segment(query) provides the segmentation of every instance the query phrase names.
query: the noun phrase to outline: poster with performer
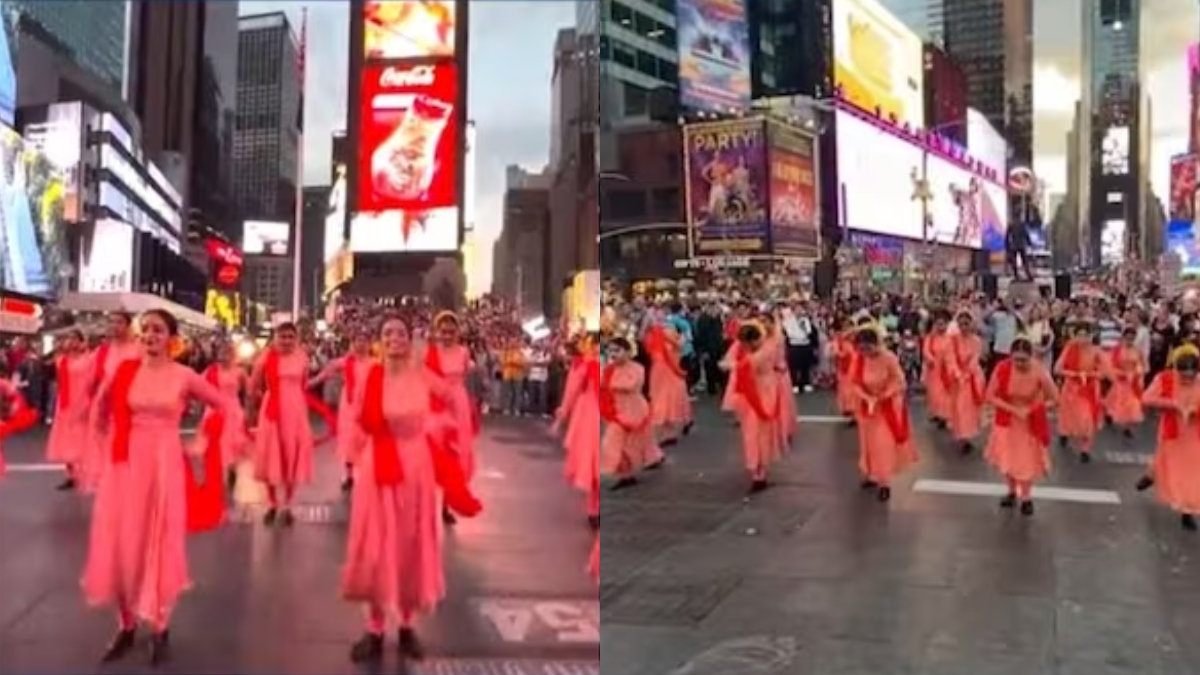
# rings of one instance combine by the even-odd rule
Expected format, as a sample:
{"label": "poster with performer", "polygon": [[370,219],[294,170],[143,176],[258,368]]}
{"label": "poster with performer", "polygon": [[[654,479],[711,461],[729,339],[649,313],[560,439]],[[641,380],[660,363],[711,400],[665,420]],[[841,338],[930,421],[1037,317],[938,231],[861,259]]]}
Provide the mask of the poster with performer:
{"label": "poster with performer", "polygon": [[820,257],[820,233],[817,215],[818,188],[816,178],[814,137],[800,130],[772,122],[768,127],[769,205],[770,238],[772,251],[775,255],[816,259]]}
{"label": "poster with performer", "polygon": [[766,125],[762,119],[744,119],[735,121],[688,125],[684,130],[688,222],[693,256],[724,253],[767,253],[769,239],[767,209]]}

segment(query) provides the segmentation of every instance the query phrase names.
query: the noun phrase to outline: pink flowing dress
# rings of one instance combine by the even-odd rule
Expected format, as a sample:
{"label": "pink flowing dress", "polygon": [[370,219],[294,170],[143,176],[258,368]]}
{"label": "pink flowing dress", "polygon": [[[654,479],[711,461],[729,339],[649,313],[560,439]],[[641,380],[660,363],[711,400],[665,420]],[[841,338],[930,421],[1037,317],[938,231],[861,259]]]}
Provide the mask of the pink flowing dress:
{"label": "pink flowing dress", "polygon": [[477,434],[473,403],[466,385],[466,379],[471,367],[472,361],[470,351],[465,347],[457,344],[449,347],[431,345],[426,348],[437,349],[443,376],[442,380],[448,388],[450,399],[450,407],[458,437],[457,451],[469,484],[476,472],[475,439]]}
{"label": "pink flowing dress", "polygon": [[[1154,456],[1153,471],[1157,498],[1178,513],[1200,515],[1200,415],[1192,415],[1185,424],[1181,419],[1177,424],[1178,433],[1176,438],[1168,438],[1161,422],[1158,434],[1158,446]],[[1160,374],[1151,383],[1144,395],[1145,403],[1151,405],[1180,405],[1191,410],[1200,410],[1200,381],[1186,382],[1172,372],[1168,371],[1174,378],[1173,391],[1169,397],[1164,390],[1163,377],[1169,373]]]}
{"label": "pink flowing dress", "polygon": [[[236,367],[228,368],[218,366],[218,389],[224,403],[220,409],[206,408],[200,423],[201,431],[213,415],[221,415],[225,417],[220,441],[223,463],[226,467],[234,465],[246,457],[251,442],[246,431],[246,418],[240,399],[243,377],[241,369]],[[198,455],[202,455],[206,448],[207,440],[202,433],[196,435],[193,441],[193,452]]]}
{"label": "pink flowing dress", "polygon": [[[93,510],[87,559],[82,577],[82,588],[86,601],[93,606],[113,604],[143,620],[161,627],[168,620],[180,595],[191,587],[186,548],[187,522],[185,452],[181,436],[180,422],[189,398],[214,407],[225,406],[225,398],[190,368],[171,362],[157,366],[143,365],[130,385],[129,402],[132,414],[128,461],[119,465],[107,462],[100,477]],[[114,379],[108,378],[102,386],[94,406],[93,424],[111,427],[109,393]]]}
{"label": "pink flowing dress", "polygon": [[948,420],[951,406],[950,394],[943,377],[950,347],[951,336],[944,334],[931,334],[925,337],[923,344],[923,382],[925,389],[927,407],[931,417],[942,420]]}
{"label": "pink flowing dress", "polygon": [[885,351],[873,357],[861,357],[862,378],[861,388],[881,402],[872,412],[860,404],[856,419],[860,444],[859,468],[863,476],[884,486],[889,486],[894,476],[916,463],[918,458],[911,439],[898,439],[883,413],[883,403],[885,399],[893,401],[900,414],[907,415],[903,392],[906,388],[904,373],[895,354]]}
{"label": "pink flowing dress", "polygon": [[953,383],[949,391],[949,410],[948,425],[955,439],[961,441],[968,441],[978,435],[981,429],[983,408],[987,385],[985,376],[980,363],[983,346],[982,341],[978,336],[961,334],[952,338],[951,347],[947,352],[945,366]]}
{"label": "pink flowing dress", "polygon": [[[98,484],[100,477],[109,461],[111,441],[106,431],[90,426],[91,437],[77,478],[81,491],[88,493],[94,492]],[[127,360],[140,358],[143,352],[141,343],[134,339],[121,344],[109,343],[109,350],[99,377],[94,377],[90,372],[85,382],[89,383],[87,388],[90,392],[94,392],[113,376],[121,363]],[[95,362],[99,357],[99,349],[92,351],[88,358],[92,361],[94,374]],[[95,418],[96,397],[92,396],[90,402],[93,408],[89,413],[90,417]]]}
{"label": "pink flowing dress", "polygon": [[600,415],[597,383],[591,382],[588,376],[589,361],[594,362],[595,356],[578,360],[569,371],[562,406],[568,417],[568,422],[564,439],[566,451],[565,474],[570,485],[579,490],[589,493],[598,488],[599,478]]}
{"label": "pink flowing dress", "polygon": [[[745,466],[751,473],[765,469],[781,457],[786,447],[783,426],[778,419],[783,409],[779,391],[780,379],[777,371],[779,353],[774,342],[769,340],[762,343],[759,349],[748,356],[761,402],[767,413],[774,415],[769,419],[762,419],[743,395],[735,391],[732,400],[733,411],[738,418]],[[738,372],[735,360],[729,363],[731,375]]]}
{"label": "pink flowing dress", "polygon": [[356,464],[349,530],[342,582],[345,599],[368,603],[403,619],[434,609],[446,594],[442,553],[442,524],[438,490],[428,438],[444,420],[430,415],[430,392],[437,391],[450,395],[438,378],[422,369],[412,369],[396,374],[385,373],[383,385],[383,412],[399,450],[403,479],[398,486],[380,486],[375,479],[374,452],[367,450]]}
{"label": "pink flowing dress", "polygon": [[600,468],[602,474],[615,475],[625,475],[663,459],[663,454],[655,441],[649,417],[651,407],[642,392],[645,376],[644,368],[635,362],[629,361],[619,365],[611,363],[605,368],[613,368],[611,385],[617,417],[632,428],[627,429],[616,423],[605,423],[600,450]]}
{"label": "pink flowing dress", "polygon": [[[1102,402],[1095,390],[1098,381],[1102,374],[1100,351],[1090,345],[1067,344],[1055,367],[1056,372],[1069,370],[1086,373],[1088,378],[1072,377],[1066,378],[1061,390],[1061,399],[1058,408],[1058,435],[1080,440],[1086,445],[1090,444],[1103,422]],[[1078,363],[1068,363],[1075,358]]]}
{"label": "pink flowing dress", "polygon": [[[1021,482],[1034,482],[1046,476],[1051,467],[1051,458],[1047,445],[1038,439],[1029,423],[1014,416],[1007,426],[993,425],[985,451],[985,459],[1003,476]],[[1033,362],[1029,371],[1022,372],[1012,367],[1006,400],[1010,405],[1028,407],[1041,403],[1049,403],[1055,398],[1057,389],[1048,371],[1039,363]],[[999,377],[994,374],[988,385],[987,399],[993,402],[1001,396]]]}
{"label": "pink flowing dress", "polygon": [[780,402],[778,420],[782,437],[788,441],[793,440],[798,430],[798,416],[797,407],[787,356],[787,344],[782,335],[778,333],[773,339],[774,347],[777,353],[777,360],[775,368],[779,381],[777,390]]}
{"label": "pink flowing dress", "polygon": [[1108,361],[1107,377],[1111,382],[1110,389],[1104,400],[1104,409],[1115,425],[1128,426],[1139,424],[1145,419],[1142,398],[1142,385],[1145,369],[1141,355],[1135,348],[1122,346],[1113,350]]}
{"label": "pink flowing dress", "polygon": [[850,339],[840,336],[835,338],[834,349],[836,380],[836,399],[839,411],[843,416],[852,417],[857,409],[858,401],[852,380],[852,371],[854,360],[857,356],[857,350],[853,343]]}
{"label": "pink flowing dress", "polygon": [[[678,361],[677,351],[668,344],[660,353],[650,353],[649,386],[652,424],[656,427],[663,428],[676,432],[692,420],[692,413],[686,377]],[[663,343],[669,343],[677,338],[675,332],[664,330]]]}
{"label": "pink flowing dress", "polygon": [[[268,391],[260,407],[255,444],[255,459],[256,478],[269,486],[302,485],[309,483],[313,477],[313,461],[314,441],[305,394],[308,374],[308,355],[297,349],[292,354],[279,356],[279,392]],[[268,417],[269,398],[280,395],[280,413],[278,422],[272,422]],[[260,360],[258,368],[262,368],[264,361]]]}
{"label": "pink flowing dress", "polygon": [[[341,357],[332,366],[338,372],[342,373],[343,384],[339,398],[336,451],[340,461],[344,464],[354,464],[360,455],[367,439],[359,421],[361,413],[362,392],[368,374],[375,361],[368,356],[357,356],[352,359],[348,357]],[[352,378],[346,375],[346,366],[353,360],[354,373]],[[352,380],[355,390],[351,392],[347,383]]]}
{"label": "pink flowing dress", "polygon": [[94,361],[88,354],[58,357],[66,360],[69,392],[69,401],[64,405],[61,393],[63,389],[61,382],[58,387],[60,394],[56,402],[54,416],[47,443],[47,462],[54,464],[72,465],[79,466],[85,459],[91,438],[89,417],[92,401],[91,380],[94,368]]}

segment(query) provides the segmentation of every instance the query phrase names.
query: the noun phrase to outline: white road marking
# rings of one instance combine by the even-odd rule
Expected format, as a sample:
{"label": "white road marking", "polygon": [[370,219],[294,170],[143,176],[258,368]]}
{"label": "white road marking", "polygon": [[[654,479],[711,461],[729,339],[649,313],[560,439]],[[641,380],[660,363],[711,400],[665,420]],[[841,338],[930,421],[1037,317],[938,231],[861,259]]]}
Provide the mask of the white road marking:
{"label": "white road marking", "polygon": [[64,467],[60,464],[38,463],[21,463],[17,464],[9,464],[6,469],[15,473],[43,473],[56,472],[60,473],[64,471]]}
{"label": "white road marking", "polygon": [[818,424],[845,424],[849,418],[835,415],[798,415],[797,421]]}
{"label": "white road marking", "polygon": [[490,480],[506,480],[506,474],[500,471],[494,470],[485,470],[480,473],[481,476]]}
{"label": "white road marking", "polygon": [[[998,483],[920,479],[913,486],[914,492],[970,496],[981,496],[1002,497],[1008,493],[1008,486]],[[1108,490],[1066,488],[1049,486],[1043,487],[1035,486],[1032,491],[1035,499],[1089,504],[1118,505],[1122,503],[1120,496],[1117,492]]]}

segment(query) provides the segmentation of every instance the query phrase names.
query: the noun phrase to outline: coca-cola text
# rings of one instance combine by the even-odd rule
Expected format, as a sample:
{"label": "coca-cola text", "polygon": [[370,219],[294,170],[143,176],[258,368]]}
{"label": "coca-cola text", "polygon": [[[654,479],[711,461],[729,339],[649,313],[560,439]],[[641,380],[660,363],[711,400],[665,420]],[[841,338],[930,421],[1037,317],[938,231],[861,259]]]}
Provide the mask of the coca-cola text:
{"label": "coca-cola text", "polygon": [[402,88],[420,86],[432,86],[436,80],[436,70],[433,64],[425,64],[406,68],[391,66],[384,69],[380,75],[379,84],[381,88]]}

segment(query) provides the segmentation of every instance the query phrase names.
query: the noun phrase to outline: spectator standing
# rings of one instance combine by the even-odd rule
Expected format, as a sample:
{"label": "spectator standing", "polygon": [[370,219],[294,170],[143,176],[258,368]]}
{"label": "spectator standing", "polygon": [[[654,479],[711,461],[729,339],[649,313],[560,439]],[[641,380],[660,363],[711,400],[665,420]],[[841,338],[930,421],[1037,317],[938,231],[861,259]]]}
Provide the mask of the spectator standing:
{"label": "spectator standing", "polygon": [[510,338],[501,356],[501,411],[512,416],[518,416],[522,413],[523,407],[522,397],[526,370],[526,360],[518,338]]}

